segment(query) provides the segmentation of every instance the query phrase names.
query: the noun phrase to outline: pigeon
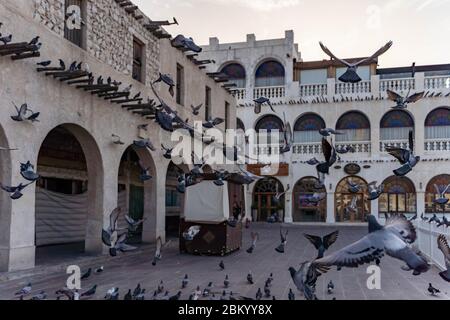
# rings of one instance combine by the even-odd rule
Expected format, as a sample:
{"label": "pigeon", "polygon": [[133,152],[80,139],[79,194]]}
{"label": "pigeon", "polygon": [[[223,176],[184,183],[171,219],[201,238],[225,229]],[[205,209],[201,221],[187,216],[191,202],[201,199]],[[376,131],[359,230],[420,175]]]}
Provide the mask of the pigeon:
{"label": "pigeon", "polygon": [[208,297],[211,292],[213,284],[212,282],[209,282],[206,288],[203,290],[202,295],[204,297]]}
{"label": "pigeon", "polygon": [[156,149],[152,143],[151,143],[150,139],[143,139],[139,140],[135,140],[133,143],[134,146],[138,148],[146,148],[152,151],[156,151]]}
{"label": "pigeon", "polygon": [[209,120],[207,122],[203,123],[203,127],[207,129],[211,129],[223,123],[225,120],[221,118],[215,118],[213,119],[209,118]]}
{"label": "pigeon", "polygon": [[113,140],[113,144],[119,145],[123,145],[126,144],[122,141],[121,140],[120,136],[116,135],[117,134],[112,134]]}
{"label": "pigeon", "polygon": [[44,67],[46,67],[50,65],[51,65],[52,61],[51,60],[47,60],[47,61],[38,62],[37,65]]}
{"label": "pigeon", "polygon": [[219,263],[219,266],[222,271],[223,269],[224,271],[225,267],[223,260]]}
{"label": "pigeon", "polygon": [[27,285],[17,292],[14,294],[17,296],[25,296],[30,294],[32,289],[32,285],[33,284],[29,283]]}
{"label": "pigeon", "polygon": [[322,49],[330,58],[339,62],[347,66],[347,71],[338,79],[342,82],[347,83],[357,83],[363,80],[360,77],[357,73],[357,70],[359,66],[365,63],[374,61],[380,56],[386,52],[392,47],[393,43],[394,42],[390,41],[383,47],[376,52],[376,53],[369,57],[356,62],[357,63],[350,63],[345,60],[337,58],[321,41],[320,45]]}
{"label": "pigeon", "polygon": [[202,52],[202,48],[200,46],[196,45],[192,37],[187,38],[182,35],[178,35],[172,40],[172,44],[174,47],[183,48],[187,51],[192,51],[196,53],[198,53]]}
{"label": "pigeon", "polygon": [[332,135],[342,135],[343,133],[337,131],[331,128],[327,128],[323,129],[320,129],[319,132],[323,137],[328,137]]}
{"label": "pigeon", "polygon": [[27,116],[27,120],[33,123],[35,122],[39,122],[38,117],[40,116],[40,112],[33,112],[28,118]]}
{"label": "pigeon", "polygon": [[0,42],[3,42],[4,45],[6,45],[12,41],[12,34],[9,35],[4,37],[2,37],[0,38]]}
{"label": "pigeon", "polygon": [[289,232],[288,229],[283,235],[283,231],[281,226],[280,228],[280,232],[281,244],[276,248],[274,249],[279,253],[284,253],[285,251],[285,247],[287,243],[287,236]]}
{"label": "pigeon", "polygon": [[439,227],[444,226],[448,228],[450,225],[450,221],[446,218],[445,214],[442,218],[442,219],[438,225],[436,226]]}
{"label": "pigeon", "polygon": [[292,147],[293,141],[293,133],[292,128],[289,122],[286,121],[286,117],[284,113],[284,119],[282,131],[283,133],[283,143],[280,147],[280,151],[279,152],[280,154],[284,154],[290,151]]}
{"label": "pigeon", "polygon": [[181,294],[181,291],[179,291],[176,295],[172,296],[170,296],[168,300],[171,301],[176,301],[180,300],[182,292]]}
{"label": "pigeon", "polygon": [[169,86],[169,92],[173,98],[174,94],[175,82],[169,74],[165,74],[159,73],[159,78],[153,82],[153,84],[157,83],[162,82]]}
{"label": "pigeon", "polygon": [[22,104],[20,108],[18,108],[13,102],[13,106],[15,107],[17,114],[18,115],[11,116],[11,119],[17,122],[22,122],[26,120],[27,120],[26,116],[29,111],[28,106],[26,103]]}
{"label": "pigeon", "polygon": [[92,268],[90,268],[85,272],[87,273],[85,273],[81,276],[81,280],[85,280],[89,278],[92,272]]}
{"label": "pigeon", "polygon": [[444,257],[445,264],[446,270],[442,272],[439,273],[442,279],[448,282],[450,282],[450,248],[447,240],[445,236],[440,234],[437,240],[439,250],[441,251]]}
{"label": "pigeon", "polygon": [[421,216],[421,220],[425,222],[428,222],[429,219],[423,214],[425,213],[422,213]]}
{"label": "pigeon", "polygon": [[118,300],[119,292],[119,288],[114,288],[116,287],[109,289],[106,294],[104,298],[106,300]]}
{"label": "pigeon", "polygon": [[347,218],[352,214],[357,215],[358,211],[358,197],[355,195],[354,195],[350,203],[347,207],[344,208],[344,213]]}
{"label": "pigeon", "polygon": [[343,146],[341,146],[336,148],[336,152],[339,154],[355,153],[356,151],[354,147],[347,145]]}
{"label": "pigeon", "polygon": [[321,162],[315,158],[313,158],[309,160],[306,162],[308,165],[314,166],[319,164]]}
{"label": "pigeon", "polygon": [[164,151],[163,157],[168,160],[171,160],[172,158],[172,156],[173,148],[167,148],[162,144],[161,146],[163,151]]}
{"label": "pigeon", "polygon": [[327,286],[327,293],[329,294],[333,294],[335,286],[334,288],[334,286],[333,282],[330,280],[329,284]]}
{"label": "pigeon", "polygon": [[439,289],[433,287],[433,286],[430,282],[429,284],[428,291],[432,296],[436,296],[437,294],[441,292]]}
{"label": "pigeon", "polygon": [[362,185],[359,184],[355,182],[350,178],[349,177],[346,181],[348,186],[348,191],[351,193],[359,193],[361,191]]}
{"label": "pigeon", "polygon": [[291,301],[295,300],[295,295],[291,288],[289,290],[288,297],[289,301]]}
{"label": "pigeon", "polygon": [[200,109],[203,107],[203,104],[201,104],[197,106],[196,107],[192,105],[191,106],[192,111],[193,115],[198,116],[199,114]]}
{"label": "pigeon", "polygon": [[29,160],[27,163],[21,163],[20,166],[20,172],[22,176],[25,180],[33,182],[37,181],[40,177],[37,173],[34,172],[34,167]]}
{"label": "pigeon", "polygon": [[182,281],[182,289],[185,289],[189,283],[189,279],[187,274],[186,274]]}
{"label": "pigeon", "polygon": [[406,109],[408,106],[408,104],[414,103],[420,100],[424,97],[425,93],[425,92],[416,93],[410,96],[410,89],[406,97],[404,97],[390,90],[387,90],[388,99],[396,103],[396,106],[393,107],[393,109]]}
{"label": "pigeon", "polygon": [[133,232],[136,232],[140,225],[141,225],[147,220],[145,219],[135,220],[128,215],[124,215],[125,219],[128,225],[128,229]]}
{"label": "pigeon", "polygon": [[378,186],[377,187],[377,182],[370,182],[372,183],[368,184],[368,199],[371,201],[377,200],[380,197],[384,190],[384,185],[382,184]]}
{"label": "pigeon", "polygon": [[255,114],[257,114],[261,113],[261,108],[263,104],[267,104],[270,108],[272,111],[272,112],[276,113],[270,101],[270,99],[263,97],[259,97],[259,98],[254,100],[255,104]]}
{"label": "pigeon", "polygon": [[70,290],[67,288],[63,288],[61,289],[56,291],[55,293],[57,296],[57,300],[59,300],[64,296],[69,300],[73,301],[74,300],[79,300],[80,296],[77,290]]}
{"label": "pigeon", "polygon": [[94,286],[85,292],[80,295],[80,297],[91,297],[95,295],[97,290],[97,285],[94,285]]}
{"label": "pigeon", "polygon": [[449,189],[450,189],[450,185],[448,185],[444,188],[442,190],[439,186],[435,184],[434,186],[436,191],[436,193],[438,196],[438,198],[434,199],[433,202],[438,205],[443,206],[444,206],[448,203],[450,199],[446,197],[446,194]]}
{"label": "pigeon", "polygon": [[253,276],[252,275],[250,271],[247,276],[247,282],[252,285],[254,284]]}
{"label": "pigeon", "polygon": [[318,254],[317,259],[319,259],[323,257],[326,250],[328,250],[336,241],[338,237],[339,233],[339,231],[334,231],[334,232],[327,235],[322,238],[318,236],[311,235],[305,234],[304,235],[314,246],[318,251]]}
{"label": "pigeon", "polygon": [[140,301],[146,300],[145,299],[146,289],[142,289],[141,293],[136,296],[135,299],[135,300]]}
{"label": "pigeon", "polygon": [[37,36],[31,40],[28,44],[29,45],[34,45],[38,44],[40,37],[41,36]]}
{"label": "pigeon", "polygon": [[430,224],[434,222],[437,224],[441,223],[440,222],[440,221],[436,214],[433,214],[432,218],[429,219],[428,222]]}
{"label": "pigeon", "polygon": [[413,221],[417,220],[418,216],[417,212],[416,214],[415,212],[414,216],[413,216],[408,220],[412,222]]}
{"label": "pigeon", "polygon": [[131,290],[130,288],[126,294],[125,293],[124,299],[125,301],[129,301],[133,300],[132,293],[131,295]]}
{"label": "pigeon", "polygon": [[65,70],[66,68],[65,62],[61,59],[59,59],[59,63],[60,67],[61,70]]}
{"label": "pigeon", "polygon": [[386,150],[389,154],[397,159],[402,165],[402,167],[394,171],[394,175],[401,177],[405,176],[412,171],[412,170],[417,164],[420,160],[420,157],[414,155],[414,132],[411,130],[409,133],[409,149],[406,149],[388,146]]}
{"label": "pigeon", "polygon": [[32,297],[31,300],[45,300],[47,297],[47,293],[46,295],[45,291],[40,291],[40,292]]}
{"label": "pigeon", "polygon": [[135,297],[139,295],[142,291],[141,285],[139,282],[138,284],[134,290],[133,291],[133,292],[132,296]]}
{"label": "pigeon", "polygon": [[252,254],[250,253],[254,253],[253,252],[256,247],[256,244],[259,238],[259,233],[255,232],[251,232],[252,244],[250,248],[248,250],[247,248],[247,253]]}
{"label": "pigeon", "polygon": [[118,236],[118,238],[113,247],[112,245],[109,250],[110,255],[113,257],[117,256],[117,252],[119,251],[124,253],[127,252],[136,250],[137,248],[126,244],[125,242],[126,242],[128,234],[126,233],[121,234],[123,235]]}
{"label": "pigeon", "polygon": [[265,286],[264,291],[265,296],[266,298],[270,298],[271,296],[271,292],[269,287]]}
{"label": "pigeon", "polygon": [[228,288],[230,283],[229,278],[229,277],[227,274],[224,281],[224,287],[227,288]]}
{"label": "pigeon", "polygon": [[188,230],[183,233],[183,237],[185,241],[193,241],[196,236],[200,233],[201,227],[202,226],[191,226]]}
{"label": "pigeon", "polygon": [[102,266],[100,267],[95,270],[96,275],[97,274],[99,274],[103,272],[104,270],[104,266]]}
{"label": "pigeon", "polygon": [[256,300],[261,300],[263,295],[262,294],[261,288],[259,288],[256,294]]}
{"label": "pigeon", "polygon": [[145,182],[150,180],[153,178],[150,174],[151,167],[149,167],[147,168],[141,160],[138,162],[140,169],[140,173],[139,178],[141,182]]}
{"label": "pigeon", "polygon": [[162,280],[161,280],[157,288],[158,295],[159,294],[161,294],[164,290],[164,284]]}
{"label": "pigeon", "polygon": [[22,191],[28,186],[32,184],[33,182],[27,183],[29,184],[24,184],[20,183],[18,186],[14,187],[10,186],[7,186],[3,185],[0,181],[0,188],[6,192],[7,192],[11,194],[10,197],[12,200],[16,200],[20,199],[23,195]]}
{"label": "pigeon", "polygon": [[329,169],[336,163],[337,159],[337,154],[335,149],[324,137],[322,140],[322,147],[323,153],[325,157],[325,162],[321,163],[316,166],[317,171],[324,174],[329,174]]}
{"label": "pigeon", "polygon": [[102,242],[103,242],[105,246],[111,247],[111,245],[113,234],[117,232],[119,237],[122,233],[126,233],[129,231],[126,229],[117,229],[117,221],[119,216],[121,212],[121,208],[119,207],[115,209],[110,213],[109,223],[109,227],[105,230],[104,228],[102,231]]}
{"label": "pigeon", "polygon": [[158,237],[157,241],[156,242],[156,249],[152,263],[153,266],[155,266],[157,262],[158,260],[159,262],[162,258],[162,250],[163,246],[161,237]]}
{"label": "pigeon", "polygon": [[313,195],[309,195],[305,198],[306,202],[315,206],[319,206],[318,205],[321,201],[325,200],[325,199],[327,195],[326,193],[314,193]]}
{"label": "pigeon", "polygon": [[[73,61],[69,67],[69,72],[72,72],[76,70],[77,66],[77,61]],[[101,84],[104,82],[100,80],[104,79],[102,77],[102,76],[100,76],[97,81],[97,84]]]}
{"label": "pigeon", "polygon": [[324,273],[328,271],[328,267],[323,267],[319,265],[315,266],[310,262],[305,262],[301,264],[299,271],[292,267],[288,268],[292,279],[299,292],[302,293],[306,300],[316,300],[317,298],[315,294],[315,288],[317,277],[321,274],[320,272]]}

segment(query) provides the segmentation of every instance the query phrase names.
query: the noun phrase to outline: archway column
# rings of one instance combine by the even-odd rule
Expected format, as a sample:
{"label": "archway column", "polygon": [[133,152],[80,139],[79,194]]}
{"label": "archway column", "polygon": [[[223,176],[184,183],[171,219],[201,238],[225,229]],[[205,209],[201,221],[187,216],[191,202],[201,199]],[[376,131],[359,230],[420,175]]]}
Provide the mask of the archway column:
{"label": "archway column", "polygon": [[243,219],[248,219],[249,221],[253,221],[252,210],[252,191],[250,190],[253,190],[254,184],[253,184],[249,186],[244,186],[245,190],[244,194],[245,210],[245,218]]}
{"label": "archway column", "polygon": [[[143,225],[142,239],[143,243],[155,243],[158,237],[161,237],[162,242],[165,243],[166,239],[165,225],[166,211],[165,205],[166,189],[166,174],[156,174],[156,176],[151,180],[145,183],[144,188],[144,219],[146,219]],[[168,168],[157,168],[157,172],[166,172]]]}
{"label": "archway column", "polygon": [[331,224],[336,222],[335,203],[335,194],[334,192],[331,192],[327,193],[327,213],[326,222],[330,224]]}
{"label": "archway column", "polygon": [[284,222],[287,223],[293,223],[293,203],[292,205],[293,192],[290,191],[285,194],[285,213]]}
{"label": "archway column", "polygon": [[417,204],[417,213],[419,216],[423,213],[425,213],[425,198],[426,194],[425,191],[421,190],[419,192],[418,190],[416,194]]}

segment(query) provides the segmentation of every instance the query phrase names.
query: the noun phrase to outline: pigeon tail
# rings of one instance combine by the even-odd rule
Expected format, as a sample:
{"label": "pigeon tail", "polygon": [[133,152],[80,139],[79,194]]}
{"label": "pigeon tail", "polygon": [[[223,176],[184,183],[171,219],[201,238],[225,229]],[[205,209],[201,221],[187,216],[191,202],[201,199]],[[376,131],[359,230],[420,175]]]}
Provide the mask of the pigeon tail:
{"label": "pigeon tail", "polygon": [[371,215],[368,217],[369,227],[369,233],[373,233],[375,232],[383,229],[383,226],[380,225],[375,217],[376,216]]}
{"label": "pigeon tail", "polygon": [[407,163],[400,168],[396,170],[394,170],[394,174],[399,177],[401,177],[405,176],[412,171],[412,169],[411,165]]}
{"label": "pigeon tail", "polygon": [[348,83],[358,83],[363,80],[359,77],[359,76],[356,71],[352,69],[348,69],[339,79],[341,82]]}

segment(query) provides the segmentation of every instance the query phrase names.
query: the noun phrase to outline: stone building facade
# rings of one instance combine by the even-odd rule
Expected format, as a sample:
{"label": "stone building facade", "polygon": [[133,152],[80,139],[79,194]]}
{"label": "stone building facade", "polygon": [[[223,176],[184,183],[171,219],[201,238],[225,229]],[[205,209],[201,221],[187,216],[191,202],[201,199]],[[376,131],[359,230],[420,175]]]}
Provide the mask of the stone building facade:
{"label": "stone building facade", "polygon": [[[444,190],[450,182],[450,65],[416,66],[414,76],[411,67],[389,68],[379,68],[376,61],[365,64],[357,70],[363,81],[356,84],[341,83],[338,79],[345,70],[344,66],[329,60],[303,61],[292,31],[287,31],[284,38],[257,41],[254,35],[248,35],[245,43],[220,43],[217,38],[211,38],[209,44],[203,47],[202,58],[215,60],[216,64],[208,66],[210,72],[223,72],[236,82],[235,94],[238,100],[237,126],[245,130],[280,129],[285,117],[294,129],[294,143],[292,151],[280,157],[284,167],[279,173],[250,186],[246,192],[246,214],[254,220],[265,220],[269,214],[279,211],[285,222],[320,223],[349,223],[364,222],[366,213],[371,213],[383,220],[386,213],[401,213],[411,216],[416,214],[450,213],[450,207],[441,208],[434,205],[433,201],[438,195],[434,185]],[[338,147],[352,146],[357,152],[342,155],[326,179],[326,199],[318,207],[309,205],[305,201],[306,197],[318,191],[313,188],[317,175],[315,167],[305,163],[312,158],[323,159],[319,129],[324,127],[337,129],[344,132],[342,136],[333,137]],[[394,177],[393,170],[400,166],[397,160],[387,154],[385,150],[387,145],[407,147],[409,130],[414,131],[416,153],[423,159],[412,172],[402,179]],[[356,195],[349,193],[346,182],[348,177],[363,185],[374,181],[385,184],[385,192],[379,201],[368,201],[364,190]],[[418,92],[425,92],[425,98],[416,103],[409,105],[407,110],[392,110],[395,103],[387,99],[388,88],[404,96]],[[276,113],[264,106],[261,114],[255,114],[253,100],[262,96],[270,98]],[[261,156],[271,152],[277,154],[279,148],[258,147],[255,153]],[[344,213],[356,196],[358,213],[349,215]],[[283,190],[287,192],[281,201],[276,201],[275,195]],[[445,197],[450,198],[448,189]],[[390,50],[395,50],[396,43]]]}
{"label": "stone building facade", "polygon": [[[141,216],[146,218],[140,239],[145,243],[154,242],[158,236],[165,240],[166,194],[166,179],[170,161],[165,159],[160,151],[137,150],[129,149],[135,139],[149,137],[155,146],[171,146],[170,134],[163,132],[158,125],[115,104],[36,71],[37,61],[52,60],[55,67],[61,58],[69,65],[72,61],[85,62],[95,76],[109,77],[123,83],[123,87],[132,84],[132,96],[140,92],[143,98],[155,99],[149,85],[161,72],[176,77],[177,71],[182,70],[178,84],[182,98],[180,105],[169,93],[166,86],[156,84],[158,94],[184,119],[205,120],[205,112],[194,118],[189,106],[205,103],[205,90],[209,90],[210,115],[229,119],[230,127],[236,122],[236,100],[223,87],[187,58],[186,53],[171,46],[170,39],[159,39],[142,26],[150,19],[137,10],[132,16],[114,0],[82,0],[83,36],[79,46],[67,40],[64,27],[66,1],[60,0],[8,0],[0,2],[0,19],[3,23],[1,34],[13,34],[13,42],[29,41],[39,34],[42,45],[40,58],[13,61],[10,57],[0,57],[0,146],[19,149],[14,151],[0,151],[0,181],[5,185],[15,186],[24,181],[20,174],[20,164],[29,161],[36,167],[43,180],[26,188],[21,199],[13,201],[6,192],[0,192],[0,270],[5,271],[33,268],[39,252],[36,241],[43,225],[40,218],[42,196],[51,191],[65,191],[72,197],[84,192],[87,199],[85,203],[87,212],[81,233],[84,251],[89,254],[99,254],[105,250],[101,240],[101,229],[109,224],[109,213],[123,200],[127,210],[141,206]],[[33,110],[41,112],[39,123],[19,123],[11,120],[14,108],[10,102],[20,105],[26,102]],[[143,74],[140,82],[133,79],[133,44],[135,38],[145,52],[141,61]],[[135,165],[139,158],[149,168],[153,179],[144,183],[137,182]],[[113,134],[119,136],[124,145],[115,144]],[[149,123],[148,131],[138,129],[138,125]],[[140,198],[139,206],[129,201]],[[47,227],[47,238],[52,235]],[[122,198],[123,190],[127,194]]]}

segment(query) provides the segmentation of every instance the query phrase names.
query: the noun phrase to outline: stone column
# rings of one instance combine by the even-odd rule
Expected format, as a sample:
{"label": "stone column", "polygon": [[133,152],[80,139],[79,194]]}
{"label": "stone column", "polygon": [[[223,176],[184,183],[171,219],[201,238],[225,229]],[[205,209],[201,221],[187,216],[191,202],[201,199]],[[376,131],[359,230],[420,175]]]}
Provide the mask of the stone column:
{"label": "stone column", "polygon": [[144,218],[146,218],[143,227],[142,241],[145,243],[154,243],[158,237],[161,237],[162,242],[165,243],[166,238],[165,231],[165,219],[166,215],[165,208],[166,184],[165,170],[161,170],[162,174],[158,174],[152,180],[147,182],[144,187]]}
{"label": "stone column", "polygon": [[248,218],[251,222],[253,220],[252,215],[252,208],[251,210],[252,202],[252,191],[251,193],[252,187],[253,185],[249,186],[244,186],[245,189],[244,194],[245,200],[244,198],[245,206],[245,216],[244,220]]}
{"label": "stone column", "polygon": [[417,211],[419,217],[422,213],[425,213],[425,191],[421,190],[419,190],[416,195],[417,197]]}
{"label": "stone column", "polygon": [[336,222],[335,211],[335,194],[334,192],[331,192],[327,193],[327,215],[326,222],[329,223],[334,223]]}
{"label": "stone column", "polygon": [[292,201],[293,197],[293,193],[290,191],[285,194],[285,213],[284,222],[287,223],[293,223],[293,212],[292,214],[293,207],[293,203]]}
{"label": "stone column", "polygon": [[327,81],[327,97],[329,102],[332,102],[336,92],[336,80],[333,78],[328,78]]}

